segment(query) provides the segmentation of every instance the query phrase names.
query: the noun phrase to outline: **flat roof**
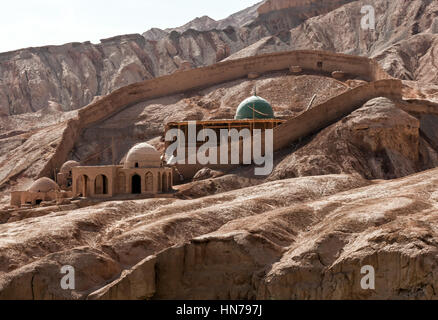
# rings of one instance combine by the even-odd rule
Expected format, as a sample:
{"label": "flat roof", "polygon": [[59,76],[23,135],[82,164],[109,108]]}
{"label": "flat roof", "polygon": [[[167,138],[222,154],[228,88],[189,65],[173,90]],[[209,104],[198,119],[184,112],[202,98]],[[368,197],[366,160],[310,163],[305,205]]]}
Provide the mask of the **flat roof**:
{"label": "flat roof", "polygon": [[230,123],[234,123],[236,124],[243,123],[247,124],[252,123],[270,123],[281,122],[285,122],[288,120],[282,119],[244,119],[240,120],[230,119],[224,119],[220,120],[205,120],[201,121],[195,120],[191,121],[171,122],[167,123],[166,126],[188,125],[191,122],[196,122],[196,124],[203,125],[211,124]]}
{"label": "flat roof", "polygon": [[119,164],[117,165],[104,165],[88,166],[77,166],[72,168],[72,170],[85,169],[91,168],[96,169],[96,168],[101,169],[117,167],[122,167],[124,166]]}

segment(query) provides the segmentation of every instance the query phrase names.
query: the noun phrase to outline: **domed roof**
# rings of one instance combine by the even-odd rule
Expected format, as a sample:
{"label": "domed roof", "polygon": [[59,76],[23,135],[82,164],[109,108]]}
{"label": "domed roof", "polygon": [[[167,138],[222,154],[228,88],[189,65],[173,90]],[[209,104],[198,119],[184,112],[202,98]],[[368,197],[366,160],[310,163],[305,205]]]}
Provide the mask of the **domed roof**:
{"label": "domed roof", "polygon": [[244,100],[239,106],[237,110],[235,118],[236,120],[251,119],[270,119],[274,118],[274,113],[272,108],[268,101],[260,97],[256,96],[252,96]]}
{"label": "domed roof", "polygon": [[41,192],[43,193],[52,191],[59,190],[59,187],[54,180],[44,177],[35,181],[31,186],[28,191],[33,192]]}
{"label": "domed roof", "polygon": [[151,145],[147,143],[140,143],[131,148],[126,157],[124,164],[124,168],[137,168],[135,167],[144,168],[152,168],[161,166],[161,157],[160,153],[156,149],[156,148]]}
{"label": "domed roof", "polygon": [[69,173],[73,167],[81,166],[80,165],[80,163],[76,161],[71,160],[64,163],[60,170],[61,173]]}

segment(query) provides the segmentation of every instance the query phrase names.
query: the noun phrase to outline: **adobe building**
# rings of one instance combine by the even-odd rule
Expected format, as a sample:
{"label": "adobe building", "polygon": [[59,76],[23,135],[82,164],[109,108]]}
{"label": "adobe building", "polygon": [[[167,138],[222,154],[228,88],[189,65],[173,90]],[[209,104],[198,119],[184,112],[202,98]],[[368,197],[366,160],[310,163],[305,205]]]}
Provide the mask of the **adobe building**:
{"label": "adobe building", "polygon": [[[174,183],[174,172],[182,173],[192,172],[185,177],[191,177],[200,169],[206,166],[188,164],[184,165],[171,166],[165,164],[161,155],[154,147],[147,143],[140,143],[131,148],[119,165],[89,166],[81,166],[79,162],[70,160],[63,164],[57,176],[57,183],[49,178],[42,178],[38,180],[26,191],[11,192],[11,205],[15,206],[30,205],[38,205],[45,201],[60,201],[60,199],[81,197],[86,198],[109,199],[114,197],[132,199],[132,195],[153,196],[170,194]],[[238,108],[234,119],[203,121],[196,121],[196,136],[201,129],[213,129],[219,136],[221,129],[235,129],[239,130],[248,129],[252,137],[254,129],[261,129],[262,133],[268,129],[273,129],[286,121],[275,118],[272,106],[264,99],[255,95],[241,102]],[[187,137],[189,121],[183,122],[174,122],[166,124],[166,132],[174,127],[184,131]],[[218,156],[220,156],[220,145],[218,140]],[[187,144],[186,151],[193,147]],[[165,142],[167,148],[171,142]],[[197,142],[197,147],[204,142]]]}
{"label": "adobe building", "polygon": [[[255,95],[246,99],[238,106],[234,119],[213,120],[203,121],[196,121],[196,138],[201,130],[206,129],[213,129],[219,138],[221,129],[235,129],[240,132],[242,130],[249,129],[252,138],[255,129],[260,129],[263,136],[265,130],[269,129],[273,129],[287,121],[280,119],[276,119],[274,113],[272,106],[269,102],[255,94]],[[206,166],[199,164],[191,165],[186,163],[185,165],[179,164],[176,165],[177,170],[182,174],[184,178],[190,178],[194,176],[196,172]],[[186,137],[188,137],[189,125],[193,122],[189,121],[171,122],[166,125],[165,132],[165,136],[170,129],[178,129],[182,131]],[[185,146],[185,155],[187,160],[189,153],[203,145],[206,142],[196,142],[196,146],[186,143]],[[165,146],[166,149],[179,138],[175,137],[173,141],[166,141]],[[212,169],[221,169],[224,165],[206,165]],[[220,152],[220,139],[218,139],[217,152],[219,164]],[[229,139],[229,146],[231,146],[231,139]],[[175,151],[174,157],[177,156]]]}
{"label": "adobe building", "polygon": [[[196,135],[203,129],[213,129],[216,133],[218,137],[221,129],[229,129],[227,130],[235,129],[240,130],[245,129],[249,129],[252,135],[253,129],[262,129],[260,130],[272,129],[280,125],[287,120],[275,119],[273,109],[269,102],[262,98],[255,95],[244,100],[239,106],[234,119],[213,120],[203,121],[196,121],[197,128],[196,129]],[[166,125],[165,133],[172,129],[179,129],[183,131],[187,138],[188,132],[188,126],[191,121],[184,121],[182,122],[171,122]],[[166,141],[166,148],[173,142]],[[198,142],[199,146],[203,144],[203,142]]]}
{"label": "adobe building", "polygon": [[172,168],[163,165],[161,155],[154,147],[147,143],[140,143],[131,148],[126,157],[120,165],[98,166],[75,166],[71,167],[72,177],[72,190],[74,196],[89,198],[110,198],[115,196],[132,195],[147,195],[152,196],[169,193],[172,189],[173,183]]}
{"label": "adobe building", "polygon": [[11,192],[11,198],[10,205],[19,207],[27,205],[31,206],[39,205],[43,202],[50,202],[54,201],[58,202],[62,199],[69,198],[71,197],[71,193],[62,191],[56,182],[49,178],[43,177],[34,182],[28,190],[24,191],[15,191]]}

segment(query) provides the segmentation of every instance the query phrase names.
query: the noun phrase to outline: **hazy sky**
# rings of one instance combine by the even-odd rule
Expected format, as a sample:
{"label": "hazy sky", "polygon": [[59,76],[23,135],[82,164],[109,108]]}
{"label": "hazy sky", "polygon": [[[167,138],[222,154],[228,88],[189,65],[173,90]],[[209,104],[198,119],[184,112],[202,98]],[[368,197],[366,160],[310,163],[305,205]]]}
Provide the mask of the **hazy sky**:
{"label": "hazy sky", "polygon": [[70,0],[8,0],[1,3],[0,29],[0,52],[8,51],[32,46],[57,45],[72,42],[79,42],[90,41],[97,44],[101,39],[123,34],[136,33],[142,33],[153,27],[164,28],[180,26],[197,17],[207,15],[217,20],[257,3],[260,0],[222,0],[216,1],[206,0]]}

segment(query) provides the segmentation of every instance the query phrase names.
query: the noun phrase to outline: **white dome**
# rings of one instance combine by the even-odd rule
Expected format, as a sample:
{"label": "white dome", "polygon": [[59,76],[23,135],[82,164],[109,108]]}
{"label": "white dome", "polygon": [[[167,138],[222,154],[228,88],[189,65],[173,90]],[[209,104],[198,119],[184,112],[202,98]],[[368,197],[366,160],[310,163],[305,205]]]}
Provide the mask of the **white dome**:
{"label": "white dome", "polygon": [[72,161],[66,161],[68,162],[64,163],[60,170],[61,173],[69,173],[72,169],[74,167],[80,166],[80,163],[76,161],[70,160]]}
{"label": "white dome", "polygon": [[144,168],[153,168],[161,166],[161,156],[159,152],[151,145],[147,143],[140,143],[131,148],[126,157],[124,164],[124,168],[137,168],[135,167]]}
{"label": "white dome", "polygon": [[43,177],[34,182],[31,186],[28,191],[33,192],[39,192],[44,193],[52,191],[59,190],[59,186],[57,185],[55,181],[46,177]]}

